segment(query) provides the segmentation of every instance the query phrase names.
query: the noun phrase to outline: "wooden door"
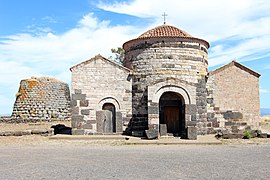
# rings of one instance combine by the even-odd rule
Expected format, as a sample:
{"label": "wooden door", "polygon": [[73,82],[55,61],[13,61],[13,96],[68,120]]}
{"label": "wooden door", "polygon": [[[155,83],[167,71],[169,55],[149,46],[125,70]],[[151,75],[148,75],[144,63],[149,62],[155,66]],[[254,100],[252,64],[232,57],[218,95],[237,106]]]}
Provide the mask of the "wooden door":
{"label": "wooden door", "polygon": [[179,119],[180,121],[179,116],[180,114],[179,107],[175,106],[166,106],[168,107],[164,107],[164,123],[167,124],[167,132],[170,133],[178,133],[179,131]]}
{"label": "wooden door", "polygon": [[107,103],[103,105],[103,110],[105,110],[106,117],[106,121],[104,123],[104,132],[109,133],[116,132],[116,126],[115,107],[114,105],[110,103]]}

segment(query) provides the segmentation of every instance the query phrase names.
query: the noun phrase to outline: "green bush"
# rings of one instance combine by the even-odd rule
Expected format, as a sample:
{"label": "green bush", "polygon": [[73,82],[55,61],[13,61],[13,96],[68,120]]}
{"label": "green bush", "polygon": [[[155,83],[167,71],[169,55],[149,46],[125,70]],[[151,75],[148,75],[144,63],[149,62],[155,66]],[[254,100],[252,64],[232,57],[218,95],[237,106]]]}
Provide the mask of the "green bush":
{"label": "green bush", "polygon": [[250,130],[246,130],[243,132],[244,138],[244,139],[248,139],[252,138],[252,135]]}

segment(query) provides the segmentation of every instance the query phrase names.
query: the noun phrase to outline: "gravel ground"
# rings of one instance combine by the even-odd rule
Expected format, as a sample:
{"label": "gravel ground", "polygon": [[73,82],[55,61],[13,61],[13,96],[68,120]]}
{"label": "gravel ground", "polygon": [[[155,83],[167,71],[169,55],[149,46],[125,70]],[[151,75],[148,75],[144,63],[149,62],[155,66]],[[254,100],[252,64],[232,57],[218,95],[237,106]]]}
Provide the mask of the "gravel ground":
{"label": "gravel ground", "polygon": [[0,158],[1,162],[0,179],[74,179],[270,179],[270,173],[269,169],[270,163],[270,145],[218,145],[214,146],[182,145],[176,145],[172,146],[166,145],[127,146],[117,145],[117,142],[113,145],[104,143],[90,143],[86,141],[50,141],[43,137],[31,143],[18,143],[0,144]]}
{"label": "gravel ground", "polygon": [[[132,145],[124,146],[120,141],[114,140],[91,141],[79,140],[74,141],[62,140],[50,140],[46,137],[38,135],[28,135],[30,136],[8,137],[0,137],[0,160],[1,164],[0,175],[0,179],[65,179],[270,179],[270,139],[234,140],[222,140],[223,145],[151,145]],[[59,122],[48,122],[50,123],[30,124],[8,124],[0,123],[0,130],[46,129]],[[68,127],[70,122],[64,122]]]}
{"label": "gravel ground", "polygon": [[63,124],[69,127],[71,127],[71,121],[53,121],[49,122],[45,122],[29,123],[0,123],[0,131],[12,131],[25,130],[42,129],[51,129],[49,128],[53,125],[59,124]]}

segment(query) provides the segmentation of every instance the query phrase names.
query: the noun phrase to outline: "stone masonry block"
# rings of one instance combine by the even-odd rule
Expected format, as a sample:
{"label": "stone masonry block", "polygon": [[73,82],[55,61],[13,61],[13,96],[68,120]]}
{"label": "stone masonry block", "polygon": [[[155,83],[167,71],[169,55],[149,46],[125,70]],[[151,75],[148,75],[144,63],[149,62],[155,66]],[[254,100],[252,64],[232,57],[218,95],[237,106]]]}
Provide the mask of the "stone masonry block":
{"label": "stone masonry block", "polygon": [[148,113],[151,114],[159,114],[159,108],[156,106],[149,106],[148,109]]}
{"label": "stone masonry block", "polygon": [[186,124],[186,126],[193,126],[193,127],[197,125],[197,122],[195,121],[187,121]]}
{"label": "stone masonry block", "polygon": [[72,129],[72,135],[84,135],[84,129]]}
{"label": "stone masonry block", "polygon": [[144,137],[144,133],[145,135],[144,131],[132,131],[132,136],[139,137]]}
{"label": "stone masonry block", "polygon": [[82,90],[80,89],[75,89],[75,94],[82,94]]}
{"label": "stone masonry block", "polygon": [[85,124],[81,127],[84,129],[92,129],[92,127],[93,129],[92,124],[88,123]]}
{"label": "stone masonry block", "polygon": [[197,108],[198,107],[194,104],[187,104],[185,108],[186,114],[187,114],[191,115],[196,114]]}
{"label": "stone masonry block", "polygon": [[191,121],[191,115],[189,115],[185,114],[184,118],[185,122],[187,121]]}
{"label": "stone masonry block", "polygon": [[228,111],[223,114],[223,115],[225,119],[243,119],[243,114],[240,112],[239,112]]}
{"label": "stone masonry block", "polygon": [[116,113],[116,132],[123,132],[123,120],[122,113],[118,111]]}
{"label": "stone masonry block", "polygon": [[167,125],[165,124],[160,124],[160,136],[167,136]]}
{"label": "stone masonry block", "polygon": [[72,110],[72,114],[74,115],[78,115],[79,113],[79,107],[73,107]]}
{"label": "stone masonry block", "polygon": [[72,100],[86,100],[86,94],[72,94]]}
{"label": "stone masonry block", "polygon": [[191,117],[191,121],[197,121],[197,117],[196,114],[192,114]]}
{"label": "stone masonry block", "polygon": [[82,109],[81,112],[82,115],[89,115],[90,113],[90,109]]}
{"label": "stone masonry block", "polygon": [[197,138],[197,127],[188,126],[187,129],[187,139],[194,140],[198,139]]}
{"label": "stone masonry block", "polygon": [[157,124],[148,124],[148,128],[149,130],[152,129],[157,129],[158,130],[159,129],[159,125]]}
{"label": "stone masonry block", "polygon": [[81,126],[83,124],[84,120],[84,116],[78,115],[72,115],[71,120],[71,124],[72,128],[77,128]]}
{"label": "stone masonry block", "polygon": [[77,106],[77,100],[71,100],[70,104],[71,102],[71,108]]}
{"label": "stone masonry block", "polygon": [[148,140],[149,138],[149,140],[158,138],[158,130],[156,129],[152,129],[150,130],[145,130],[146,136]]}
{"label": "stone masonry block", "polygon": [[89,101],[87,100],[80,100],[80,107],[88,107],[89,103]]}
{"label": "stone masonry block", "polygon": [[84,117],[85,116],[79,115],[72,115],[72,118],[71,116],[72,121],[83,121]]}
{"label": "stone masonry block", "polygon": [[97,132],[103,132],[104,130],[103,126],[104,122],[105,118],[106,120],[105,112],[103,111],[96,111],[96,115],[97,127]]}

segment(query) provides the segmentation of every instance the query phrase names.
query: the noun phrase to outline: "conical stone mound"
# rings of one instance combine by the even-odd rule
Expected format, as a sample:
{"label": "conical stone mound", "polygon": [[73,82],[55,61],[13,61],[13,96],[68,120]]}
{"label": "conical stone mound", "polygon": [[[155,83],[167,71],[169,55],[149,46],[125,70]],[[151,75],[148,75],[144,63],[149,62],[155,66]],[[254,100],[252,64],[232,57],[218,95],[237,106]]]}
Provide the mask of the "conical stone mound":
{"label": "conical stone mound", "polygon": [[21,80],[19,89],[16,95],[16,100],[14,104],[12,115],[13,118],[20,119],[27,121],[36,120],[41,120],[60,119],[58,120],[66,119],[70,117],[70,94],[68,84],[67,84],[54,78],[44,77],[39,78],[33,77],[29,79]]}

